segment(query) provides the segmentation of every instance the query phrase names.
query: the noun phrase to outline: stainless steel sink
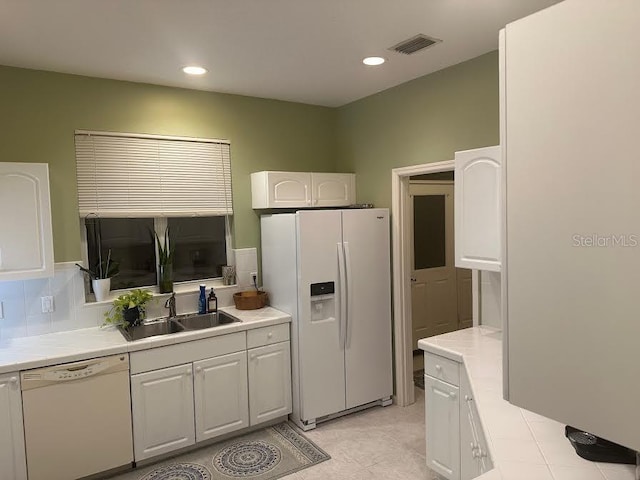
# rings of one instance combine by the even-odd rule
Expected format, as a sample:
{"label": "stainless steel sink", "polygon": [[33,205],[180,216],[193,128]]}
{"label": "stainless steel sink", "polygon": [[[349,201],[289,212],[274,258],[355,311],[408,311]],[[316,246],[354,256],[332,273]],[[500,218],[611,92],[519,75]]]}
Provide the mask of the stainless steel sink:
{"label": "stainless steel sink", "polygon": [[127,328],[120,326],[118,328],[127,341],[134,341],[154,336],[171,334],[186,330],[182,325],[175,321],[170,319],[165,319],[151,322]]}
{"label": "stainless steel sink", "polygon": [[216,313],[204,314],[191,314],[179,315],[175,317],[158,320],[132,327],[126,328],[119,326],[117,327],[127,341],[133,341],[160,335],[164,335],[186,331],[198,330],[211,328],[241,321],[221,311]]}
{"label": "stainless steel sink", "polygon": [[197,330],[216,327],[222,325],[239,322],[239,320],[221,311],[215,313],[203,314],[192,314],[182,315],[172,318],[187,330]]}

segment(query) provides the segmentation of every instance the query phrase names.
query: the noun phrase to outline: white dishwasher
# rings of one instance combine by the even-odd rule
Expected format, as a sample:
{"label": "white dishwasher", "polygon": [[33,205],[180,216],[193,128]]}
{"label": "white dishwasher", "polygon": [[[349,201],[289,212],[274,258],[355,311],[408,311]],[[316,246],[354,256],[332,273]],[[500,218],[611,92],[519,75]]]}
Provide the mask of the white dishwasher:
{"label": "white dishwasher", "polygon": [[129,464],[133,461],[129,365],[128,355],[124,354],[20,372],[21,380],[28,476],[29,480],[65,480],[76,479]]}

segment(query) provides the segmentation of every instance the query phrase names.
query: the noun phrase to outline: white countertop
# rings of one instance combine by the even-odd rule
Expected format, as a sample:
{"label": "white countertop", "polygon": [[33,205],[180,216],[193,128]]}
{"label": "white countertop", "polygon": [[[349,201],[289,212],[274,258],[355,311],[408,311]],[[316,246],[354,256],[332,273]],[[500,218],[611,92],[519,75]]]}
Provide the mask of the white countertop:
{"label": "white countertop", "polygon": [[628,465],[607,464],[590,462],[579,457],[564,435],[564,425],[511,404],[502,398],[502,344],[500,331],[486,327],[475,327],[421,340],[417,343],[420,349],[452,359],[465,365],[495,468],[477,478],[481,480],[635,480],[635,467]]}
{"label": "white countertop", "polygon": [[97,327],[0,341],[0,374],[93,358],[102,356],[147,349],[262,327],[291,321],[291,317],[287,314],[270,307],[254,310],[239,310],[234,307],[222,307],[221,310],[241,320],[241,323],[233,323],[213,328],[193,331],[187,331],[128,342],[115,327]]}

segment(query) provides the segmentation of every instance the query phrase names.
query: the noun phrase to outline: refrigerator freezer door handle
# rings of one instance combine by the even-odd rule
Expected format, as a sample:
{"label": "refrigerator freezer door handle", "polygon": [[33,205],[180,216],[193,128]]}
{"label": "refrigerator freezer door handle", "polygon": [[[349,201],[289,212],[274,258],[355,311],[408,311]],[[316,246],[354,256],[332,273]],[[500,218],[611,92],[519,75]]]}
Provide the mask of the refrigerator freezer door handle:
{"label": "refrigerator freezer door handle", "polygon": [[353,293],[353,273],[351,267],[351,257],[348,242],[344,242],[345,262],[346,270],[346,292],[347,290],[346,302],[345,331],[346,329],[345,338],[346,336],[345,348],[349,348],[351,341],[351,331],[352,333],[351,319],[353,312],[352,291]]}
{"label": "refrigerator freezer door handle", "polygon": [[339,303],[340,307],[339,312],[339,343],[341,348],[345,349],[346,335],[346,320],[347,312],[346,271],[345,257],[344,252],[343,245],[340,241],[337,245],[338,260],[339,280]]}

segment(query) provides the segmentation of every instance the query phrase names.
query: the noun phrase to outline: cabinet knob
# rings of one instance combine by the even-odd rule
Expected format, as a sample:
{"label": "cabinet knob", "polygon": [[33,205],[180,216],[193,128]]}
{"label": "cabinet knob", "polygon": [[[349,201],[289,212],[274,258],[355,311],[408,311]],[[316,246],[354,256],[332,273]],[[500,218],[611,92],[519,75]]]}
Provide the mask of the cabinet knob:
{"label": "cabinet knob", "polygon": [[474,459],[475,458],[479,458],[480,456],[479,452],[478,451],[474,451],[472,455]]}
{"label": "cabinet knob", "polygon": [[202,372],[202,367],[198,366],[197,368],[196,366],[196,372],[198,373]]}
{"label": "cabinet knob", "polygon": [[269,332],[267,336],[268,338],[272,338],[273,337],[273,333],[271,332]]}
{"label": "cabinet knob", "polygon": [[438,364],[437,363],[435,367],[438,372],[440,372],[442,370],[442,366]]}
{"label": "cabinet knob", "polygon": [[11,377],[10,380],[9,380],[12,385],[17,385],[18,381],[18,378],[14,376],[15,377]]}
{"label": "cabinet knob", "polygon": [[192,374],[192,369],[188,369],[186,372],[187,377],[188,376],[191,376]]}
{"label": "cabinet knob", "polygon": [[467,395],[465,395],[464,399],[466,400],[464,401],[470,402],[474,399],[471,396]]}
{"label": "cabinet knob", "polygon": [[252,361],[256,359],[256,354],[251,354],[250,356],[250,360],[252,360]]}
{"label": "cabinet knob", "polygon": [[450,392],[450,395],[451,399],[455,399],[457,396],[456,392]]}

